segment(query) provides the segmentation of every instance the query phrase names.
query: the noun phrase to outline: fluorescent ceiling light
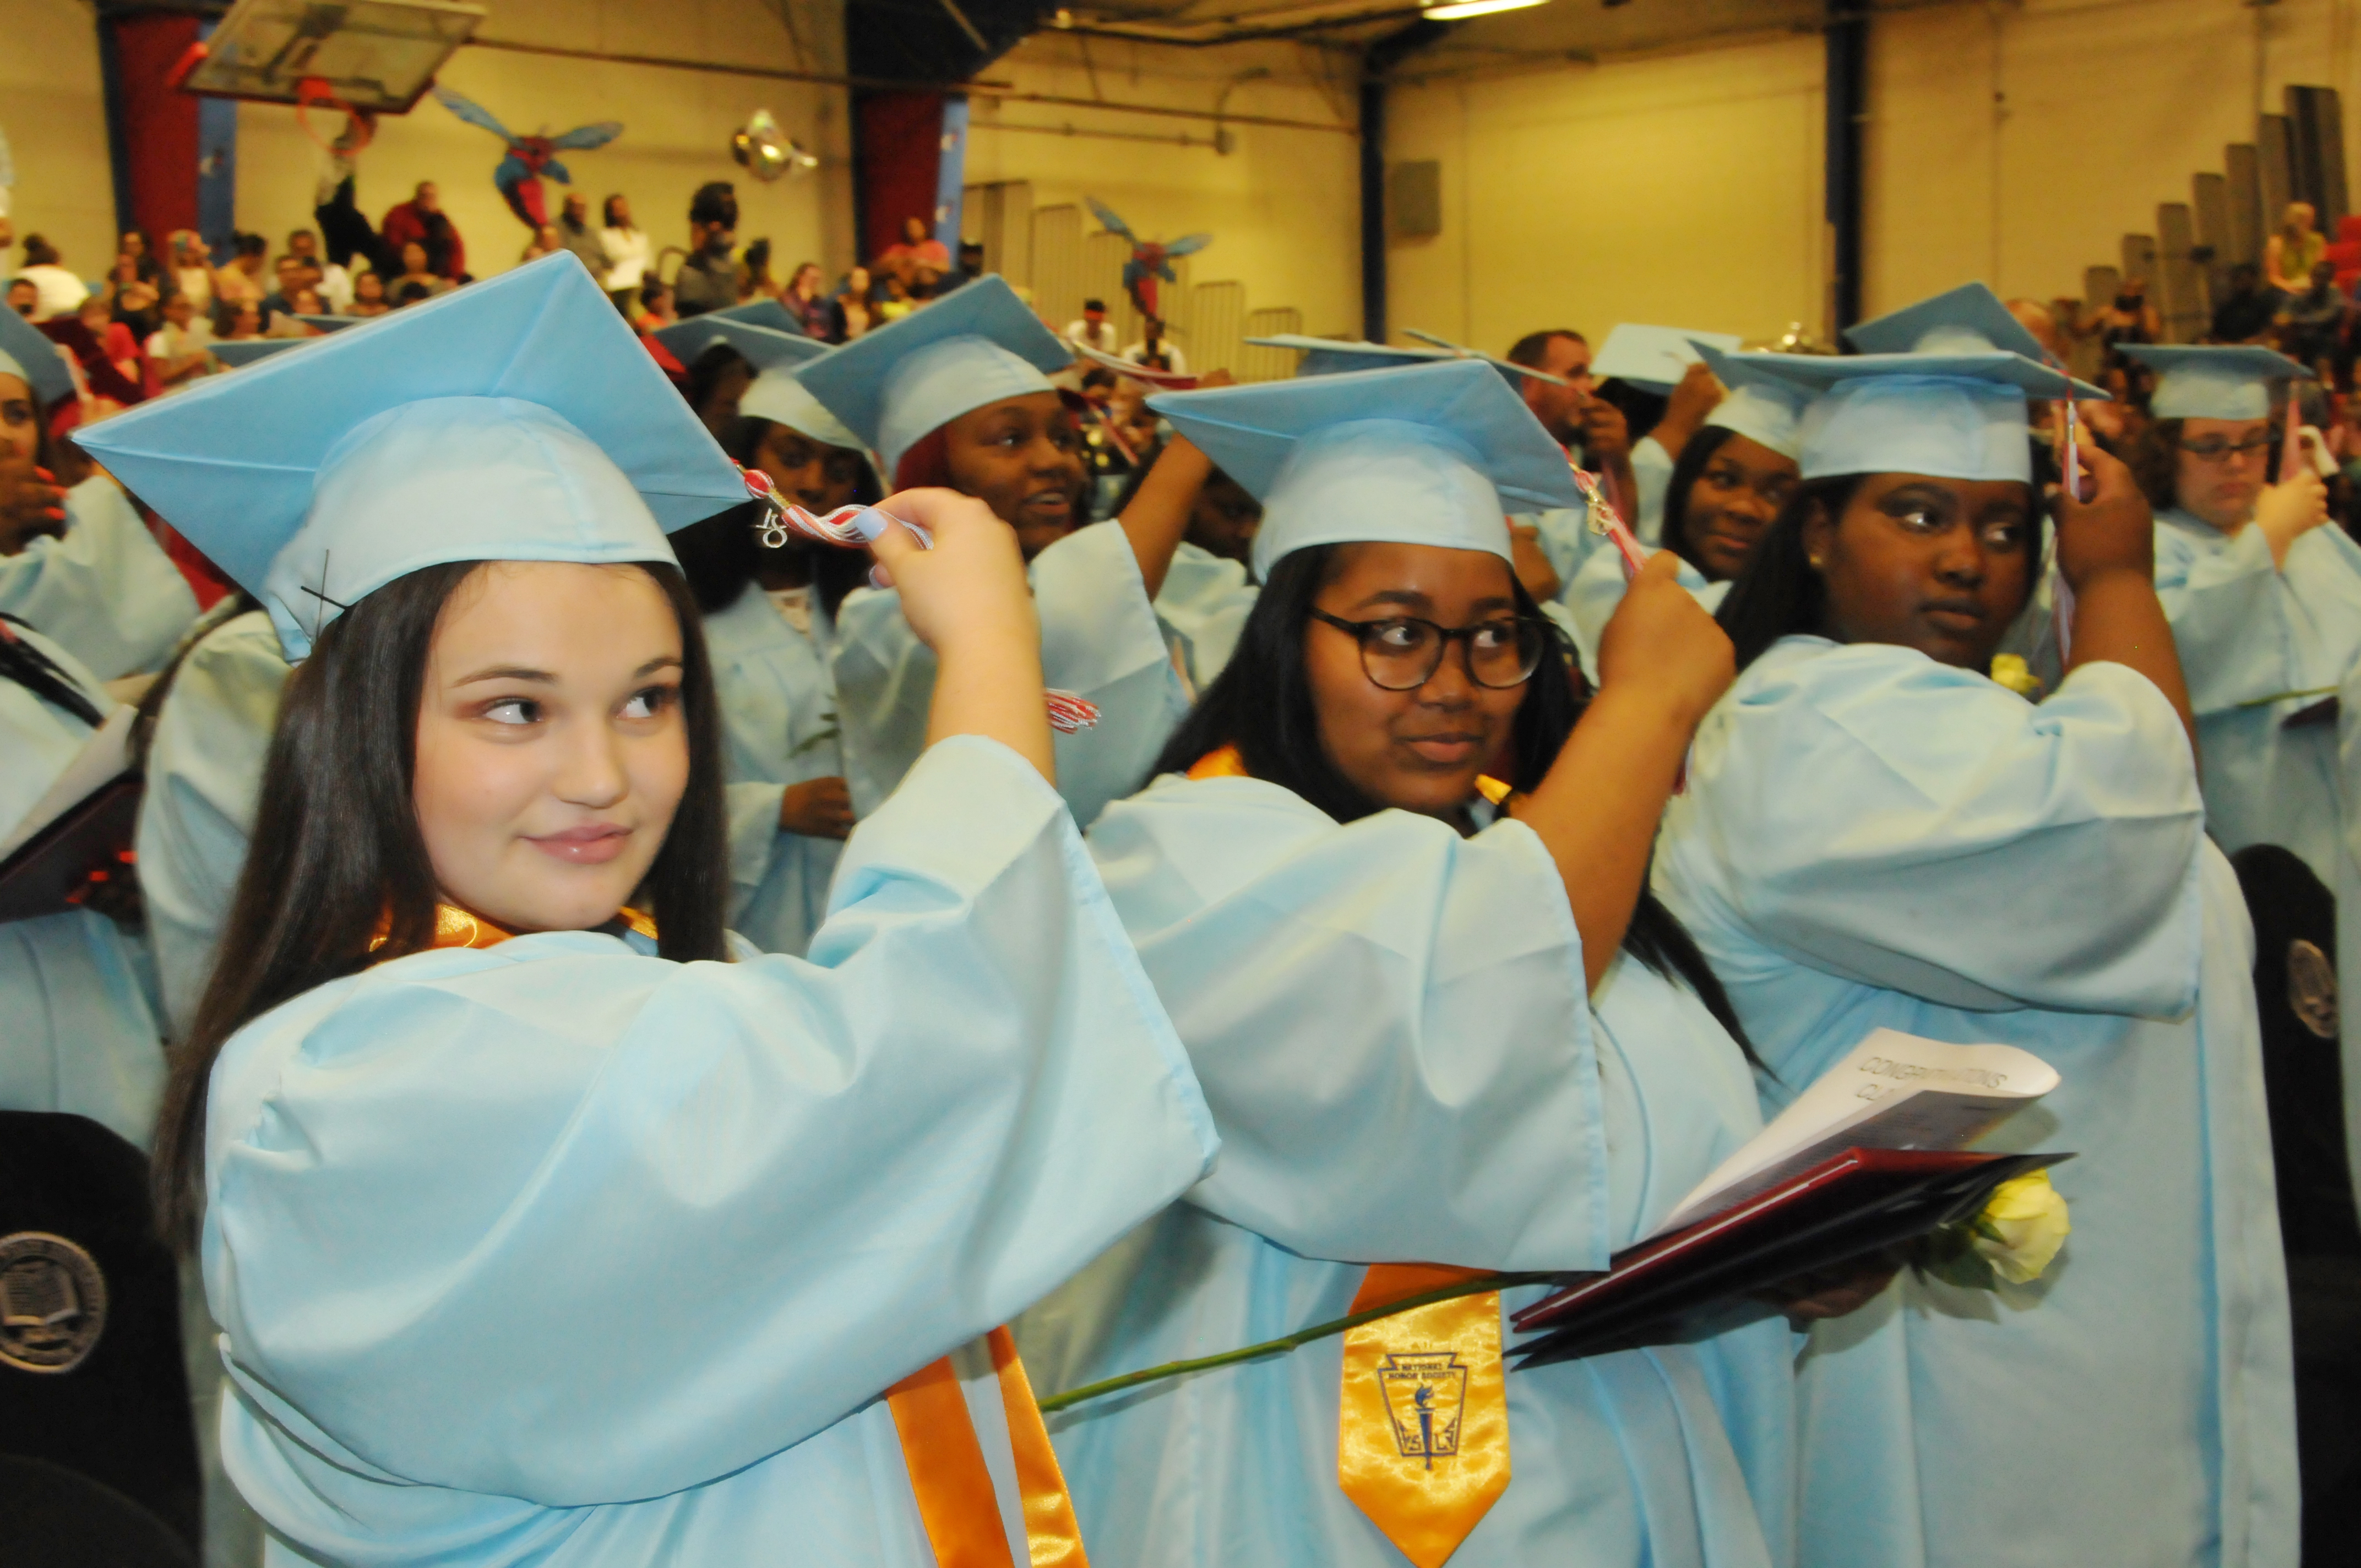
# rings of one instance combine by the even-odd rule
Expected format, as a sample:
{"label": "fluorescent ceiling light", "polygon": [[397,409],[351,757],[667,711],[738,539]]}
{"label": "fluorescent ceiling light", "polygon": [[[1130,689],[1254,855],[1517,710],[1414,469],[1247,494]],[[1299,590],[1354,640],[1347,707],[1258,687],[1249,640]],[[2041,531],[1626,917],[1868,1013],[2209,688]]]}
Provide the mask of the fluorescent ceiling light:
{"label": "fluorescent ceiling light", "polygon": [[1425,5],[1422,12],[1425,19],[1446,20],[1465,19],[1493,13],[1527,7],[1545,3],[1545,0],[1453,0],[1453,3]]}

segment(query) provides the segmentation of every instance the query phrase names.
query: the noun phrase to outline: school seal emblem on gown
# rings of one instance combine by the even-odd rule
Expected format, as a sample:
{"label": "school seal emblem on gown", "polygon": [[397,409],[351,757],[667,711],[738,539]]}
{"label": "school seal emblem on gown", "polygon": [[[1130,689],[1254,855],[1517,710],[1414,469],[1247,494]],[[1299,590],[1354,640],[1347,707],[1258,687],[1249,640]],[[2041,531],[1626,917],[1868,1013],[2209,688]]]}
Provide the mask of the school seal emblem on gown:
{"label": "school seal emblem on gown", "polygon": [[1454,1352],[1389,1354],[1377,1373],[1400,1453],[1406,1459],[1421,1460],[1431,1470],[1434,1459],[1456,1457],[1469,1370]]}
{"label": "school seal emblem on gown", "polygon": [[104,1276],[89,1253],[70,1239],[44,1232],[20,1232],[0,1238],[0,1364],[29,1373],[70,1373],[87,1357],[104,1332],[107,1316],[107,1294]]}

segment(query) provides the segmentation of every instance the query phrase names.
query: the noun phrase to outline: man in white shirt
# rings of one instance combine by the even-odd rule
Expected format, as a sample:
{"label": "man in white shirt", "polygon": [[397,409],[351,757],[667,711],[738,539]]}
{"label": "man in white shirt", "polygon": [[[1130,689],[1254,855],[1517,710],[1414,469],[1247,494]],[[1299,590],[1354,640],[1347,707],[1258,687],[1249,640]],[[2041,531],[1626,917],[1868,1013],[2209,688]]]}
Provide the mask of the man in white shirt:
{"label": "man in white shirt", "polygon": [[1181,349],[1163,337],[1164,324],[1159,318],[1148,317],[1144,321],[1142,341],[1125,349],[1120,357],[1146,367],[1166,370],[1178,374],[1187,374],[1187,362]]}
{"label": "man in white shirt", "polygon": [[1071,342],[1110,355],[1116,353],[1117,338],[1115,327],[1108,318],[1104,302],[1097,298],[1084,301],[1082,316],[1067,325],[1064,335]]}
{"label": "man in white shirt", "polygon": [[182,390],[208,370],[209,348],[214,338],[209,322],[195,313],[193,302],[183,292],[168,296],[161,306],[165,324],[147,340],[144,350],[153,364],[161,390],[165,395]]}
{"label": "man in white shirt", "polygon": [[354,287],[348,269],[331,262],[322,254],[317,236],[309,227],[291,231],[288,237],[289,254],[320,271],[316,289],[322,302],[330,313],[342,314],[347,312],[354,300]]}

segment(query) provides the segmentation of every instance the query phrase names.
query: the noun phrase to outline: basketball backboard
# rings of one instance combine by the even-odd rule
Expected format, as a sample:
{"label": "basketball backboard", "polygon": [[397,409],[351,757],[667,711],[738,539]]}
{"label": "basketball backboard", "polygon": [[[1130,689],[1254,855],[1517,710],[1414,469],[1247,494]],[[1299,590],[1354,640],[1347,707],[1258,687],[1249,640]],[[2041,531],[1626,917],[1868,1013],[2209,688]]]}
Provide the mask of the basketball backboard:
{"label": "basketball backboard", "polygon": [[205,41],[194,47],[178,84],[200,94],[291,104],[331,97],[354,109],[399,114],[406,112],[433,82],[435,73],[453,52],[467,41],[487,13],[484,7],[454,0],[238,0]]}

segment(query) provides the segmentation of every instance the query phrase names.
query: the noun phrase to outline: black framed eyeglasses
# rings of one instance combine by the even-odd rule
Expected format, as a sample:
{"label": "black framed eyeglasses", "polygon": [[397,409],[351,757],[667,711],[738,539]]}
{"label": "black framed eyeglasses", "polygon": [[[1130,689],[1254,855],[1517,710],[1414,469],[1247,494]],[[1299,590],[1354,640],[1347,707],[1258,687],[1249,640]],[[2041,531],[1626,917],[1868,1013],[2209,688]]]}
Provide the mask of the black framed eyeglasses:
{"label": "black framed eyeglasses", "polygon": [[2235,444],[2221,435],[2211,435],[2193,440],[2183,440],[2178,443],[2180,450],[2204,462],[2218,462],[2234,454],[2244,456],[2258,456],[2268,452],[2278,438],[2266,432],[2255,433]]}
{"label": "black framed eyeglasses", "polygon": [[1512,688],[1528,680],[1539,666],[1551,640],[1547,624],[1529,616],[1496,618],[1453,629],[1418,617],[1395,617],[1360,621],[1349,620],[1314,609],[1312,617],[1356,638],[1366,676],[1381,690],[1402,691],[1420,688],[1436,674],[1451,643],[1464,643],[1466,669],[1476,685],[1496,689]]}

